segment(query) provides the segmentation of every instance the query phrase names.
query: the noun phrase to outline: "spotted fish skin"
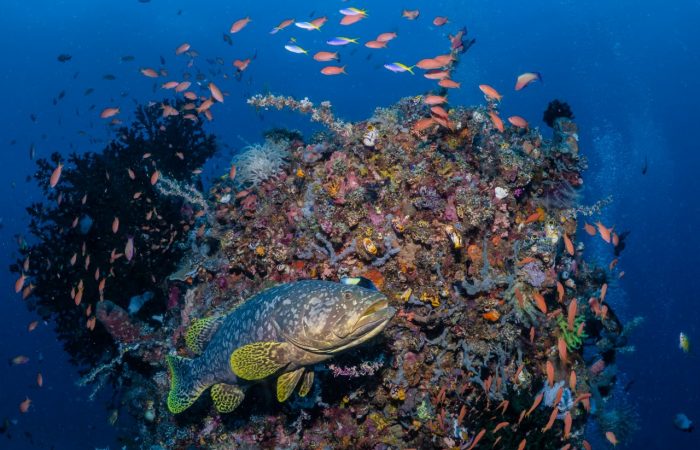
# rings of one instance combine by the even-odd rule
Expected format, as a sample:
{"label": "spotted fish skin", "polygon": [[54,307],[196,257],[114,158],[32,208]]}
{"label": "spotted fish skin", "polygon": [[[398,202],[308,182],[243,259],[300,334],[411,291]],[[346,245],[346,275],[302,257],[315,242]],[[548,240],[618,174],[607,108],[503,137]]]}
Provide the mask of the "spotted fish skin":
{"label": "spotted fish skin", "polygon": [[[218,327],[198,358],[191,359],[169,356],[168,361],[171,373],[171,388],[167,403],[171,412],[178,413],[188,408],[208,387],[226,385],[239,392],[236,406],[242,399],[242,391],[253,382],[271,375],[281,373],[278,383],[278,399],[286,398],[290,392],[280,393],[280,382],[287,389],[293,389],[303,373],[303,368],[326,360],[338,353],[367,341],[381,332],[395,312],[388,304],[385,296],[378,291],[321,280],[306,280],[276,286],[253,296],[236,309],[217,321]],[[215,391],[211,391],[216,404]]]}

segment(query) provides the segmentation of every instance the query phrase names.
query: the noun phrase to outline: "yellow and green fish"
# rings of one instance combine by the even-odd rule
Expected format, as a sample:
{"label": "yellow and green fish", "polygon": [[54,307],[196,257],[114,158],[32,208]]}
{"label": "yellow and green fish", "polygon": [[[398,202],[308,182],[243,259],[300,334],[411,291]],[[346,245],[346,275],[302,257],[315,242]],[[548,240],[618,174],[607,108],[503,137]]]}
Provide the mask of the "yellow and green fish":
{"label": "yellow and green fish", "polygon": [[194,321],[187,332],[185,341],[189,349],[199,356],[193,359],[172,355],[167,357],[171,378],[171,387],[167,400],[168,409],[173,413],[179,413],[187,409],[209,388],[215,406],[220,413],[232,412],[242,402],[245,390],[252,384],[272,376],[277,376],[277,401],[284,402],[299,384],[298,394],[303,397],[309,393],[315,375],[310,367],[369,340],[382,331],[394,315],[395,309],[389,306],[387,298],[379,291],[359,286],[319,280],[306,280],[275,286],[254,296],[228,314]]}
{"label": "yellow and green fish", "polygon": [[683,332],[681,332],[679,338],[679,347],[683,352],[688,353],[690,352],[690,341],[687,335]]}

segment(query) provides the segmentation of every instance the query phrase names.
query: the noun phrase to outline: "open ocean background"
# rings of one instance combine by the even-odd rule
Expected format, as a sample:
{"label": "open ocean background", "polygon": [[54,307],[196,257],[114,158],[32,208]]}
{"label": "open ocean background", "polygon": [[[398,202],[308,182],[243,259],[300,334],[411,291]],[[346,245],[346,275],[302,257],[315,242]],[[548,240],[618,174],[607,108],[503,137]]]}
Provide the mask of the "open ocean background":
{"label": "open ocean background", "polygon": [[[700,58],[700,1],[656,1],[422,1],[365,0],[351,3],[338,0],[299,1],[115,0],[1,0],[0,19],[2,106],[0,110],[0,247],[0,266],[6,267],[16,259],[16,234],[25,234],[28,218],[24,208],[40,196],[35,184],[24,181],[35,169],[27,154],[33,142],[40,158],[54,151],[101,151],[111,132],[98,115],[105,106],[120,105],[125,123],[133,116],[134,101],[157,101],[167,94],[138,72],[140,67],[158,67],[161,54],[173,75],[185,69],[185,58],[175,58],[175,48],[187,40],[200,54],[196,64],[208,74],[207,58],[223,57],[226,64],[210,66],[233,75],[232,61],[258,55],[239,81],[217,79],[218,86],[230,94],[209,126],[223,146],[207,172],[217,176],[225,173],[232,153],[249,142],[262,141],[261,132],[275,126],[310,130],[306,117],[290,113],[266,112],[261,117],[244,102],[250,94],[270,92],[332,102],[339,117],[356,120],[371,116],[374,108],[425,92],[435,84],[419,75],[395,74],[383,69],[383,63],[398,61],[408,64],[447,50],[446,35],[464,25],[478,42],[463,56],[454,78],[463,88],[450,92],[451,105],[484,103],[478,84],[490,84],[505,94],[500,110],[505,116],[517,114],[552,135],[540,118],[549,101],[557,97],[571,104],[579,128],[582,152],[591,164],[584,176],[583,202],[587,205],[612,194],[614,202],[604,210],[603,222],[630,232],[619,266],[627,275],[612,286],[607,299],[625,320],[641,315],[647,320],[632,337],[638,351],[618,358],[627,400],[639,414],[639,430],[623,449],[700,449],[700,431],[682,433],[673,427],[673,415],[682,411],[695,421],[700,420],[700,364],[697,352],[684,353],[678,349],[678,332],[687,332],[692,344],[700,345],[700,261],[700,152],[698,119]],[[71,366],[49,327],[43,324],[33,333],[27,333],[27,324],[34,319],[13,290],[14,277],[6,270],[0,271],[0,360],[24,354],[32,360],[24,366],[0,365],[0,421],[16,421],[0,439],[0,449],[67,449],[118,448],[104,405],[110,393],[88,403],[89,388],[77,388],[77,370]],[[324,40],[336,35],[361,38],[362,43],[387,30],[400,35],[384,50],[370,50],[361,45],[339,48],[348,76],[324,77],[310,56],[289,53],[282,47],[292,35],[311,53],[327,47]],[[312,14],[330,16],[321,33],[291,27],[273,36],[267,33],[285,17],[304,21]],[[348,27],[340,27],[338,9],[351,6],[369,10],[369,19]],[[587,257],[606,266],[612,257],[609,249],[578,235],[587,245]],[[544,80],[516,93],[512,90],[516,76],[525,71],[541,71]],[[234,20],[247,16],[254,20],[228,45],[222,38]],[[421,17],[412,23],[400,17],[402,8],[420,9]],[[34,401],[28,414],[19,414],[18,405],[27,395]],[[450,23],[439,29],[430,23],[435,15],[449,16]],[[36,388],[36,372],[44,375],[44,388]],[[60,53],[73,55],[69,62],[57,62]],[[51,101],[64,89],[65,97],[54,106]],[[594,449],[611,447],[595,438]],[[134,55],[134,62],[120,62],[123,55]],[[641,173],[646,157],[649,173]],[[87,87],[96,91],[85,97]]]}

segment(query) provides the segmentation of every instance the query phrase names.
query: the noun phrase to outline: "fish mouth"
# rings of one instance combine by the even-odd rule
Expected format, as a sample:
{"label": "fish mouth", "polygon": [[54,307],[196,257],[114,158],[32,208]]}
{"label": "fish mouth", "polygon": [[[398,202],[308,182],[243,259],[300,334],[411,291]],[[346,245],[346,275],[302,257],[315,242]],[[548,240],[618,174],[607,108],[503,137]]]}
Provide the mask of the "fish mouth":
{"label": "fish mouth", "polygon": [[332,353],[337,353],[359,345],[379,334],[386,326],[393,317],[396,311],[393,307],[389,306],[388,300],[383,297],[371,304],[361,315],[353,326],[350,333],[345,336],[336,336],[346,342],[346,344],[332,349]]}

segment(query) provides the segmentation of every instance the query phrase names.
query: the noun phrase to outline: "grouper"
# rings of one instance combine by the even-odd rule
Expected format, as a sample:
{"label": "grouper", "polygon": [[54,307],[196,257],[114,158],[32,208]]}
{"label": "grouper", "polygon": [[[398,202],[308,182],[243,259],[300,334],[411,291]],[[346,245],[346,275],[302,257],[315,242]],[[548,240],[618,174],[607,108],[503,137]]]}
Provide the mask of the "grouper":
{"label": "grouper", "polygon": [[396,313],[382,293],[365,287],[318,280],[306,280],[279,285],[261,292],[247,300],[234,310],[224,315],[195,320],[187,331],[185,339],[188,348],[199,356],[193,359],[170,355],[166,358],[170,372],[171,387],[167,401],[169,410],[176,414],[186,410],[210,387],[213,403],[220,413],[232,412],[243,400],[245,391],[251,384],[272,376],[277,376],[276,391],[278,401],[287,400],[301,381],[298,394],[303,397],[310,391],[314,378],[313,365],[325,361],[342,352],[359,345],[378,335]]}

